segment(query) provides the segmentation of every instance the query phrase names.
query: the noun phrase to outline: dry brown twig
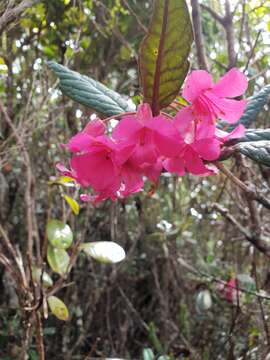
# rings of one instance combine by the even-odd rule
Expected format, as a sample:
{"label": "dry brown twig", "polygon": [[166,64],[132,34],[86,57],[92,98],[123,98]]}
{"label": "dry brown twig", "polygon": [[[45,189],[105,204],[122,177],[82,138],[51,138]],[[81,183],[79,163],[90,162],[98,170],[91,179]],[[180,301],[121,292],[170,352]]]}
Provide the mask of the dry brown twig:
{"label": "dry brown twig", "polygon": [[9,24],[15,21],[20,16],[21,16],[24,11],[34,5],[41,1],[39,0],[23,0],[21,3],[14,7],[14,1],[9,1],[7,7],[4,12],[0,18],[0,34],[4,31]]}

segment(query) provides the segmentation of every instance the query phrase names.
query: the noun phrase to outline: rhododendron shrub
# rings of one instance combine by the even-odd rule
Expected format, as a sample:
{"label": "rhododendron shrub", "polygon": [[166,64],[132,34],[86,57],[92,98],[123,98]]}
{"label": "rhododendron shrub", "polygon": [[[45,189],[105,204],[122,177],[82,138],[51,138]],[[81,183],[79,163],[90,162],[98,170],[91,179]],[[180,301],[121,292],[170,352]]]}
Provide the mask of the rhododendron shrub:
{"label": "rhododendron shrub", "polygon": [[58,169],[65,175],[72,177],[82,188],[91,189],[90,193],[81,195],[81,200],[97,203],[108,198],[113,200],[124,197],[142,190],[146,179],[156,182],[163,171],[183,176],[187,173],[199,176],[207,176],[217,173],[217,169],[212,162],[220,157],[223,144],[230,139],[243,136],[245,129],[243,125],[239,125],[230,134],[216,126],[219,119],[231,124],[239,120],[246,106],[246,100],[231,99],[243,95],[247,87],[247,78],[235,67],[222,77],[218,83],[214,84],[212,77],[208,72],[202,70],[194,71],[188,76],[183,89],[183,97],[190,103],[177,111],[174,117],[164,111],[153,117],[150,105],[146,103],[140,104],[134,114],[122,115],[111,135],[107,135],[106,122],[98,119],[89,122],[83,130],[72,138],[65,146],[71,153],[70,170],[58,164]]}

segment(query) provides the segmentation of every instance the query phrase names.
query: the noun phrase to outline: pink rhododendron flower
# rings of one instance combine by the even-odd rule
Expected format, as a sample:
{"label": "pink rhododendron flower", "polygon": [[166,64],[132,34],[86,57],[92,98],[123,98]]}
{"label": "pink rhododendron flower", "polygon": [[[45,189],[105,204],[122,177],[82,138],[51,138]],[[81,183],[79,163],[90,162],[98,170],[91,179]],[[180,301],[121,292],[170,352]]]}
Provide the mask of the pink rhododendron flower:
{"label": "pink rhododendron flower", "polygon": [[151,121],[153,119],[151,110],[149,104],[140,104],[136,114],[132,115],[124,116],[118,124],[114,130],[112,135],[113,139],[120,143],[124,143],[129,145],[133,145],[134,149],[130,157],[131,162],[133,162],[137,167],[145,163],[155,163],[158,156],[155,145],[153,141],[153,132],[148,125]]}
{"label": "pink rhododendron flower", "polygon": [[230,134],[217,128],[215,122],[218,117],[232,123],[238,120],[244,109],[246,101],[242,100],[238,101],[226,98],[239,96],[245,91],[247,84],[245,76],[236,69],[232,69],[215,85],[210,74],[201,70],[192,72],[185,85],[183,95],[191,104],[178,112],[173,120],[169,115],[163,114],[153,117],[149,104],[141,104],[135,114],[123,116],[114,130],[110,138],[106,133],[106,125],[99,119],[89,122],[83,130],[71,138],[64,147],[71,152],[70,170],[61,164],[57,165],[58,170],[64,175],[72,177],[84,188],[92,188],[90,193],[81,195],[81,200],[96,204],[106,199],[115,200],[143,190],[145,176],[156,185],[163,169],[181,176],[188,172],[195,175],[206,176],[218,172],[213,164],[207,163],[219,159],[222,147],[226,141],[243,136],[245,129],[243,125],[236,127]]}
{"label": "pink rhododendron flower", "polygon": [[[74,154],[71,159],[70,164],[71,170],[69,174],[65,169],[65,173],[74,178],[78,183],[84,187],[91,186],[96,192],[104,191],[112,193],[116,191],[120,186],[119,169],[115,161],[116,145],[110,138],[104,135],[106,128],[102,120],[96,119],[87,124],[83,131],[72,137],[66,146],[67,149]],[[64,169],[60,170],[63,174]]]}
{"label": "pink rhododendron flower", "polygon": [[230,140],[243,137],[245,133],[245,127],[241,124],[239,125],[233,129],[231,133],[227,133],[227,132],[220,129],[216,129],[215,134],[217,138],[218,139],[223,143],[229,140]]}
{"label": "pink rhododendron flower", "polygon": [[77,134],[70,139],[68,143],[68,144],[64,146],[70,151],[75,153],[80,152],[88,152],[96,138],[99,138],[100,136],[104,136],[106,128],[106,127],[103,122],[99,119],[95,119],[95,120],[89,122],[82,131]]}
{"label": "pink rhododendron flower", "polygon": [[241,294],[238,288],[237,280],[234,278],[230,279],[230,280],[223,284],[219,284],[218,290],[219,290],[222,296],[223,297],[229,302],[234,305],[237,305],[239,301],[240,303],[241,298]]}
{"label": "pink rhododendron flower", "polygon": [[[133,150],[129,158],[129,166],[145,175],[152,181],[157,181],[163,167],[160,158],[159,160],[161,147],[164,153],[168,156],[175,154],[182,146],[180,137],[175,138],[172,131],[173,127],[169,120],[164,115],[160,115],[156,117],[152,117],[152,112],[149,104],[143,104],[138,107],[138,112],[134,115],[123,117],[114,130],[112,135],[121,147],[121,144],[129,145]],[[156,146],[157,142],[160,146]]]}
{"label": "pink rhododendron flower", "polygon": [[116,164],[115,159],[116,146],[108,137],[102,136],[93,141],[87,152],[77,154],[73,156],[70,162],[71,168],[75,173],[78,182],[84,187],[91,186],[96,191],[103,191],[109,189],[113,192],[117,190],[120,186],[120,178],[119,174],[120,172],[119,168]]}
{"label": "pink rhododendron flower", "polygon": [[246,100],[235,100],[229,99],[240,96],[246,91],[248,84],[247,80],[244,74],[237,69],[233,68],[221,78],[217,84],[214,84],[212,77],[209,73],[203,70],[197,70],[192,72],[188,77],[183,90],[183,97],[192,104],[188,108],[191,117],[195,118],[199,121],[204,121],[213,122],[218,118],[230,123],[234,123],[238,121],[243,113],[246,105]]}
{"label": "pink rhododendron flower", "polygon": [[167,171],[176,173],[180,176],[183,176],[187,171],[195,175],[208,175],[213,173],[213,169],[204,164],[203,160],[214,161],[220,156],[220,141],[215,136],[215,131],[216,129],[214,124],[203,124],[201,123],[197,124],[194,119],[189,117],[189,109],[185,108],[177,113],[173,124],[180,137],[184,141],[184,145],[176,156],[164,160],[164,166]]}
{"label": "pink rhododendron flower", "polygon": [[131,157],[135,149],[135,144],[127,144],[121,143],[117,145],[116,162],[120,168],[120,174],[122,186],[119,190],[119,194],[122,196],[127,196],[132,193],[140,191],[143,188],[144,184],[142,177],[142,172],[140,168],[135,163],[131,161]]}

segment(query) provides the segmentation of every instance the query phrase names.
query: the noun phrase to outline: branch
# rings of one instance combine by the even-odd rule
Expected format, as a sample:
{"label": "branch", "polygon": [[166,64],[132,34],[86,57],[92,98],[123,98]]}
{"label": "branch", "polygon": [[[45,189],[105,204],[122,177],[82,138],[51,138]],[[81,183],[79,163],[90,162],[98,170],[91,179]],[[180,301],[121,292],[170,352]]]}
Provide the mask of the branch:
{"label": "branch", "polygon": [[19,279],[19,284],[23,286],[24,290],[25,289],[27,288],[27,283],[23,266],[23,264],[18,251],[16,251],[16,250],[12,244],[7,234],[1,224],[0,225],[0,234],[3,240],[3,242],[6,248],[9,252],[12,257],[13,257],[16,264],[18,268],[20,274]]}
{"label": "branch", "polygon": [[217,13],[210,7],[204,4],[200,4],[201,8],[205,10],[212,15],[213,18],[218,22],[224,26],[224,18]]}
{"label": "branch", "polygon": [[207,65],[207,61],[205,53],[204,45],[203,40],[202,30],[201,15],[200,8],[198,0],[191,0],[192,11],[192,15],[194,34],[194,38],[195,42],[198,61],[199,68],[202,69],[207,70],[208,66]]}
{"label": "branch", "polygon": [[227,0],[225,2],[225,14],[223,17],[221,16],[217,13],[210,7],[206,5],[201,4],[201,7],[212,15],[213,18],[222,25],[226,34],[227,46],[229,62],[228,68],[230,69],[236,65],[237,58],[235,50],[235,36],[233,23],[233,19],[234,13],[231,11],[230,2],[231,1]]}
{"label": "branch", "polygon": [[23,0],[18,6],[14,7],[10,7],[10,5],[8,5],[6,9],[0,18],[0,35],[10,23],[16,20],[26,9],[39,2],[41,0]]}
{"label": "branch", "polygon": [[148,31],[147,27],[144,25],[136,13],[131,7],[128,3],[128,1],[126,0],[122,0],[123,3],[131,14],[136,20],[139,26],[144,33],[147,33]]}
{"label": "branch", "polygon": [[261,204],[266,208],[270,210],[270,201],[262,195],[256,190],[248,186],[234,175],[231,171],[222,164],[217,162],[215,164],[220,170],[222,172],[235,184],[244,192],[246,193],[247,197],[248,197],[253,200],[255,200]]}
{"label": "branch", "polygon": [[213,209],[217,210],[217,211],[236,227],[245,237],[247,240],[261,252],[268,257],[270,257],[270,252],[269,239],[268,239],[263,236],[259,234],[253,233],[251,232],[234,218],[230,213],[229,210],[216,203],[213,205]]}
{"label": "branch", "polygon": [[3,115],[6,122],[11,129],[18,144],[21,148],[23,158],[26,169],[26,188],[25,193],[26,211],[27,227],[28,231],[27,252],[32,260],[33,246],[33,209],[31,193],[32,189],[32,178],[31,163],[30,158],[24,143],[18,132],[1,101],[0,99],[0,111]]}
{"label": "branch", "polygon": [[235,37],[233,21],[233,14],[231,11],[230,5],[230,1],[226,0],[225,3],[225,15],[223,23],[224,29],[226,33],[227,47],[229,62],[228,69],[233,68],[236,64],[237,58],[235,48]]}
{"label": "branch", "polygon": [[256,291],[254,291],[242,288],[238,286],[234,286],[227,283],[227,282],[216,277],[211,274],[205,273],[205,272],[195,268],[191,265],[186,262],[182,257],[178,257],[178,261],[179,265],[183,266],[188,272],[192,273],[197,276],[204,277],[213,282],[216,282],[221,284],[225,287],[232,289],[234,289],[241,292],[255,296],[258,298],[263,299],[270,301],[270,296],[261,294],[260,292]]}
{"label": "branch", "polygon": [[262,30],[259,30],[256,37],[254,44],[251,49],[250,52],[248,59],[248,60],[245,67],[243,71],[244,72],[248,69],[250,62],[253,57],[255,53],[255,50],[259,40],[259,38],[262,32]]}

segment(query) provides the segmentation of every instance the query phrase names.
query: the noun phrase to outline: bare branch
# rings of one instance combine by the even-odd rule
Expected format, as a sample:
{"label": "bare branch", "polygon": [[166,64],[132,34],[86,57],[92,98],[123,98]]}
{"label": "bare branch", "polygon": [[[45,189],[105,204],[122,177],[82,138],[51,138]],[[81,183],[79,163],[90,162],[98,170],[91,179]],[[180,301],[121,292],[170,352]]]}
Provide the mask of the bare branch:
{"label": "bare branch", "polygon": [[31,163],[30,158],[24,143],[12,121],[9,116],[4,106],[0,100],[0,111],[3,115],[6,122],[9,126],[14,134],[18,144],[21,148],[25,166],[26,168],[26,188],[25,192],[26,212],[27,223],[28,229],[28,233],[27,250],[30,257],[32,260],[33,246],[33,207],[31,194],[32,188],[32,178]]}
{"label": "bare branch", "polygon": [[234,218],[230,213],[229,210],[216,203],[213,205],[213,209],[217,210],[217,211],[236,227],[245,237],[245,238],[261,252],[268,257],[270,257],[270,244],[269,239],[266,238],[259,234],[253,233],[251,232]]}
{"label": "bare branch", "polygon": [[19,5],[15,7],[11,7],[12,3],[10,2],[7,7],[6,9],[0,18],[0,35],[10,23],[14,21],[28,8],[34,5],[39,2],[41,1],[39,0],[23,0]]}
{"label": "bare branch", "polygon": [[122,0],[123,3],[131,14],[136,20],[139,26],[142,30],[145,33],[149,32],[148,31],[146,26],[142,23],[140,19],[136,13],[131,7],[128,3],[128,1],[126,0]]}
{"label": "bare branch", "polygon": [[245,192],[245,193],[250,199],[255,200],[264,206],[265,208],[270,209],[270,201],[262,195],[256,190],[248,186],[234,175],[231,171],[222,164],[217,162],[215,164],[227,177],[243,191]]}
{"label": "bare branch", "polygon": [[198,0],[191,0],[192,12],[193,27],[194,31],[194,36],[197,54],[199,68],[202,69],[207,70],[208,66],[207,65],[207,61],[204,47],[202,30],[201,15],[200,8]]}
{"label": "bare branch", "polygon": [[202,9],[206,10],[207,12],[211,14],[214,19],[221,24],[224,25],[224,18],[217,13],[210,7],[204,4],[202,4],[200,5]]}

